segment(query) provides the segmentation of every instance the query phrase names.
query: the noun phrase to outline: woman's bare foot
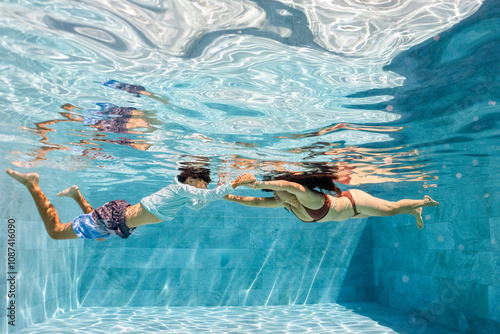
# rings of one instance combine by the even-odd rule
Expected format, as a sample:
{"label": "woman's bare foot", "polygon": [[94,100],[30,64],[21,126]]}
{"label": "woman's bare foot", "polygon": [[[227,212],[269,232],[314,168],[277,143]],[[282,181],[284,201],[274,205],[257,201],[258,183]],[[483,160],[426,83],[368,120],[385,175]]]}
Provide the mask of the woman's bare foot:
{"label": "woman's bare foot", "polygon": [[422,217],[422,208],[417,208],[416,210],[415,208],[415,213],[413,214],[416,219],[416,223],[418,228],[423,230],[424,224]]}
{"label": "woman's bare foot", "polygon": [[39,175],[36,173],[32,173],[24,174],[14,171],[10,169],[6,169],[6,173],[13,178],[24,185],[29,188],[39,184]]}
{"label": "woman's bare foot", "polygon": [[80,193],[78,186],[74,185],[73,186],[67,189],[62,191],[57,194],[58,197],[68,197],[73,198],[78,197],[78,196]]}
{"label": "woman's bare foot", "polygon": [[439,204],[439,202],[433,200],[430,196],[426,195],[424,197],[425,205],[423,205],[427,207],[432,206],[438,206]]}

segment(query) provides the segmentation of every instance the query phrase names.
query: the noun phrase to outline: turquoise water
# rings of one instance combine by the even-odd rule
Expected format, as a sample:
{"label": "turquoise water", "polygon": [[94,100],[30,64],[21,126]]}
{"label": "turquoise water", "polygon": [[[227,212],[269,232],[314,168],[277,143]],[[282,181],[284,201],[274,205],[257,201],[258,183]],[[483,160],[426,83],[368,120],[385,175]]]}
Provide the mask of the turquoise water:
{"label": "turquoise water", "polygon": [[[314,171],[327,169],[336,175],[341,189],[357,187],[385,199],[419,198],[428,193],[442,205],[424,211],[425,230],[419,232],[407,216],[315,225],[303,224],[284,210],[251,209],[220,201],[198,212],[186,210],[173,221],[142,228],[128,240],[92,241],[53,241],[47,236],[27,190],[2,175],[1,216],[5,232],[10,218],[16,220],[16,327],[9,326],[7,316],[0,315],[5,331],[14,332],[49,319],[63,321],[65,330],[71,333],[71,312],[82,315],[96,307],[112,312],[128,312],[126,308],[185,308],[196,313],[201,307],[230,308],[222,312],[262,312],[266,307],[304,305],[306,312],[315,312],[314,306],[334,311],[338,303],[369,303],[405,312],[407,323],[392,330],[422,333],[439,324],[465,332],[500,332],[499,194],[499,53],[500,9],[497,1],[462,0],[448,1],[246,1],[132,1],[128,2],[0,1],[0,114],[0,167],[40,173],[42,188],[66,222],[79,213],[77,205],[54,195],[75,183],[94,207],[117,198],[134,203],[171,182],[181,161],[194,161],[210,167],[213,180],[252,171],[258,178],[273,170]],[[111,86],[110,80],[142,87],[139,94]],[[215,332],[232,331],[224,320]],[[372,315],[371,331],[383,333]],[[6,232],[0,237],[2,247],[7,247]],[[185,331],[210,332],[195,326]],[[288,328],[271,321],[282,332]],[[106,326],[116,326],[112,316]],[[0,282],[3,292],[11,287]],[[10,299],[0,302],[5,310]],[[0,263],[7,269],[7,256]]]}

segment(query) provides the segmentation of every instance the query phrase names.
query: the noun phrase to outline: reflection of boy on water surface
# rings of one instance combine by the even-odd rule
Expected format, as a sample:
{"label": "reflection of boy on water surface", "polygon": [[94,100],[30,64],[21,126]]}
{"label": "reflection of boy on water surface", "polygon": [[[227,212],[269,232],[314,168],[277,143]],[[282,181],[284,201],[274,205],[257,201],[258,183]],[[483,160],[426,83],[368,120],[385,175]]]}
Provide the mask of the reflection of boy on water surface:
{"label": "reflection of boy on water surface", "polygon": [[[70,104],[66,104],[60,107],[69,111],[81,110],[85,111],[88,115],[80,115],[69,113],[60,113],[70,121],[80,122],[93,128],[96,128],[98,132],[141,134],[153,132],[157,128],[150,126],[165,124],[154,117],[155,112],[140,111],[134,108],[128,107],[120,107],[110,104],[95,104],[102,108],[99,110],[85,110],[74,106]],[[112,139],[96,138],[93,140],[112,143],[129,146],[135,149],[146,150],[150,145],[137,140],[132,140],[128,138]]]}
{"label": "reflection of boy on water surface", "polygon": [[153,112],[140,111],[131,107],[119,107],[115,105],[106,103],[95,103],[99,108],[98,110],[88,109],[83,109],[70,104],[63,105],[60,107],[71,112],[78,111],[84,111],[83,115],[62,112],[61,115],[72,121],[79,122],[95,128],[100,132],[125,133],[141,134],[151,132],[156,129],[150,125],[160,125],[164,123],[155,118]]}
{"label": "reflection of boy on water surface", "polygon": [[[42,122],[35,123],[35,128],[30,128],[26,127],[23,129],[34,131],[43,138],[40,141],[45,145],[36,151],[36,157],[28,163],[18,162],[14,162],[14,164],[21,167],[27,165],[33,168],[33,163],[40,160],[46,160],[46,154],[51,151],[75,151],[75,149],[64,145],[49,142],[48,133],[57,131],[49,126],[59,123],[70,122],[81,123],[95,129],[99,132],[115,133],[122,134],[138,134],[151,133],[157,129],[151,125],[159,125],[164,124],[155,117],[156,112],[148,111],[141,111],[134,108],[126,107],[119,107],[115,105],[106,103],[96,103],[97,109],[83,109],[70,104],[63,105],[60,107],[70,112],[59,112],[65,119],[50,120]],[[73,145],[87,146],[91,144],[89,141],[94,141],[105,142],[129,146],[135,149],[144,150],[148,149],[151,145],[139,140],[134,140],[124,137],[117,139],[109,139],[103,134],[97,134],[89,139],[84,139],[77,143],[73,143]],[[93,146],[88,149],[81,150],[81,155],[93,158],[112,158],[111,156],[94,152],[102,150]]]}
{"label": "reflection of boy on water surface", "polygon": [[138,85],[128,84],[110,79],[105,80],[107,81],[101,82],[95,82],[107,87],[108,87],[122,90],[132,94],[139,98],[142,95],[147,96],[153,99],[162,103],[166,104],[168,103],[168,99],[151,92],[147,91],[145,87]]}

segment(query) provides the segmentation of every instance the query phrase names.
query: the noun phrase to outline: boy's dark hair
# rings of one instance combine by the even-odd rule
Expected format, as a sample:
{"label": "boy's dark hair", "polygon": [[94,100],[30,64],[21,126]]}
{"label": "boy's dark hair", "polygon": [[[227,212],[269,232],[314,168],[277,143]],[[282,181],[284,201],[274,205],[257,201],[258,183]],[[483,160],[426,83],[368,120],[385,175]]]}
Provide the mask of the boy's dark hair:
{"label": "boy's dark hair", "polygon": [[209,183],[211,182],[210,174],[210,170],[208,168],[187,166],[188,167],[182,167],[178,169],[181,173],[177,176],[178,182],[185,183],[186,179],[190,177],[196,179],[200,179],[208,184]]}

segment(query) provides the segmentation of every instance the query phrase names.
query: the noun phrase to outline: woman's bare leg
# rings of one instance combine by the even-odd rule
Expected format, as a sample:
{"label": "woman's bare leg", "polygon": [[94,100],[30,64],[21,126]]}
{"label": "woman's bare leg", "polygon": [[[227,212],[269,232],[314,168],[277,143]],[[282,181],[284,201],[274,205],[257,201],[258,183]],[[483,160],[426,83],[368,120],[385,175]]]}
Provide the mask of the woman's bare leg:
{"label": "woman's bare leg", "polygon": [[88,203],[79,190],[78,186],[74,185],[73,186],[65,190],[64,190],[57,194],[58,197],[66,197],[73,198],[81,208],[84,214],[86,214],[90,213],[94,211],[93,207]]}
{"label": "woman's bare leg", "polygon": [[414,200],[404,199],[396,202],[388,201],[372,196],[365,192],[357,189],[352,189],[350,191],[356,204],[358,212],[367,216],[392,216],[398,214],[408,214],[413,215],[416,219],[417,226],[422,229],[424,225],[422,218],[422,207],[435,206],[439,205],[439,203],[433,200],[428,196],[425,196],[423,200]]}
{"label": "woman's bare leg", "polygon": [[34,200],[40,215],[45,225],[45,227],[50,237],[54,239],[74,239],[78,238],[72,228],[72,223],[68,223],[64,224],[60,222],[58,215],[56,210],[39,187],[39,176],[37,173],[23,174],[7,169],[6,172],[10,176],[27,187],[31,194]]}

